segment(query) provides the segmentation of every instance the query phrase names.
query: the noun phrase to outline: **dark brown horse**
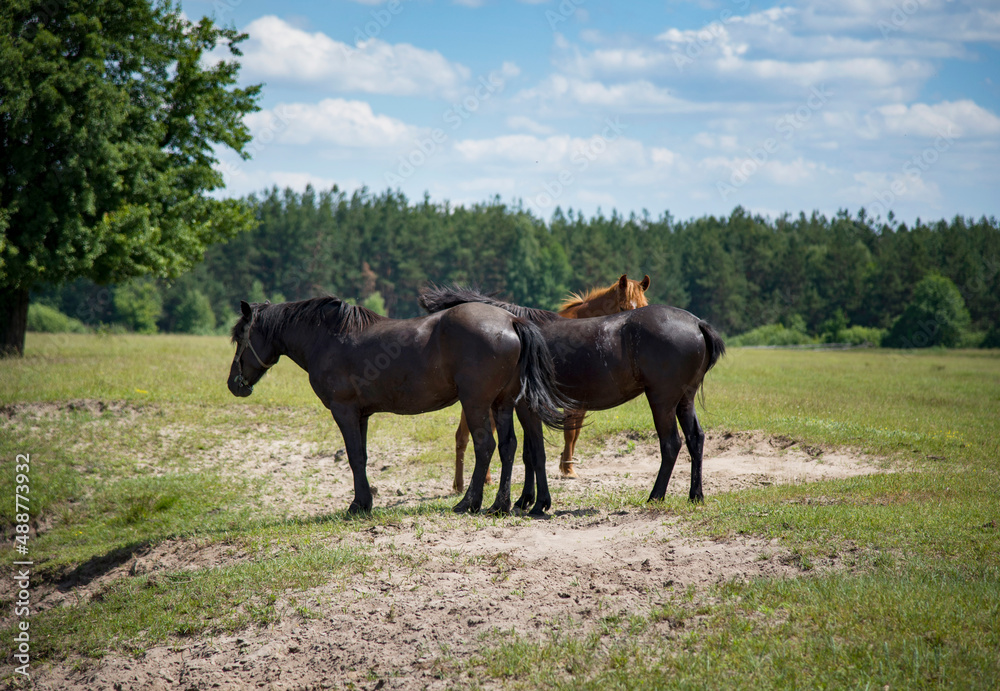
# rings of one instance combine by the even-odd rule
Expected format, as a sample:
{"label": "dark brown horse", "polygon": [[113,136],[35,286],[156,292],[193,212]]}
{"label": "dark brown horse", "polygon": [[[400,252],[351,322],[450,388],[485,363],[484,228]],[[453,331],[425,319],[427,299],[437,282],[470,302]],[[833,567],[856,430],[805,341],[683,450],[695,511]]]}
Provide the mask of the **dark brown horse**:
{"label": "dark brown horse", "polygon": [[[627,279],[627,274],[623,274],[618,280],[606,288],[595,288],[584,294],[571,294],[559,307],[558,316],[566,318],[582,318],[608,315],[649,305],[644,293],[650,285],[649,275],[644,276],[642,281]],[[575,447],[586,410],[567,411],[567,423],[564,432],[564,447],[561,455],[559,467],[562,477],[577,478],[573,460]],[[453,489],[460,493],[464,486],[464,458],[470,437],[470,432],[463,414],[456,435],[456,453]],[[511,309],[519,309],[527,312],[532,309],[511,305]],[[487,470],[486,482],[490,483],[490,474]],[[515,311],[516,316],[525,315]]]}
{"label": "dark brown horse", "polygon": [[[532,318],[540,327],[554,359],[561,392],[587,410],[601,410],[614,407],[645,393],[660,442],[661,466],[648,500],[663,499],[682,442],[676,425],[679,420],[691,458],[690,501],[703,501],[701,472],[704,435],[696,417],[695,396],[709,370],[726,351],[723,341],[708,323],[681,309],[660,305],[653,305],[609,316],[584,319],[560,319],[554,313],[535,310]],[[523,509],[534,503],[530,513],[540,515],[550,507],[551,500],[547,484],[541,422],[520,406],[516,411],[525,431],[524,447],[525,477],[524,491],[515,505]],[[475,301],[513,310],[518,308],[473,291],[456,288],[440,288],[424,292],[420,302],[430,313]]]}
{"label": "dark brown horse", "polygon": [[332,297],[271,305],[241,303],[242,315],[231,331],[237,348],[228,379],[228,387],[235,396],[249,396],[258,380],[285,354],[308,373],[313,390],[332,414],[342,434],[354,480],[355,497],[348,510],[351,514],[371,510],[373,501],[366,473],[368,418],[375,413],[417,414],[440,409],[459,401],[472,427],[476,464],[467,494],[453,510],[475,512],[481,508],[484,478],[496,445],[490,427],[491,410],[496,421],[501,459],[506,459],[492,512],[510,512],[510,473],[516,448],[513,425],[515,403],[554,428],[563,426],[563,417],[558,408],[574,404],[556,391],[552,359],[536,326],[501,309],[483,304],[465,304],[426,317],[404,320],[390,319]]}

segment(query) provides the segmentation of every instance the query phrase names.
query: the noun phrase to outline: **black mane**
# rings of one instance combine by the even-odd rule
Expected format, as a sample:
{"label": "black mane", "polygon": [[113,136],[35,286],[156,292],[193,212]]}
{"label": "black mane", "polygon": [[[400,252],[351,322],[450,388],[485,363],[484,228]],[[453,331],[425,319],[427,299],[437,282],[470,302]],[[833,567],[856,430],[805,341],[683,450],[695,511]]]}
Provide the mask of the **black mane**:
{"label": "black mane", "polygon": [[[358,332],[377,322],[388,319],[362,306],[352,305],[334,296],[327,296],[300,301],[275,304],[253,304],[254,324],[258,327],[265,338],[270,338],[275,332],[293,324],[304,323],[317,328],[325,328],[328,332],[339,335]],[[233,327],[231,337],[234,344],[238,341],[246,321],[245,315]]]}
{"label": "black mane", "polygon": [[561,318],[557,313],[551,311],[527,307],[501,301],[490,295],[485,294],[473,288],[451,285],[453,286],[431,286],[422,292],[419,299],[419,303],[428,313],[435,313],[460,304],[474,302],[487,304],[504,309],[514,315],[536,324],[546,324]]}

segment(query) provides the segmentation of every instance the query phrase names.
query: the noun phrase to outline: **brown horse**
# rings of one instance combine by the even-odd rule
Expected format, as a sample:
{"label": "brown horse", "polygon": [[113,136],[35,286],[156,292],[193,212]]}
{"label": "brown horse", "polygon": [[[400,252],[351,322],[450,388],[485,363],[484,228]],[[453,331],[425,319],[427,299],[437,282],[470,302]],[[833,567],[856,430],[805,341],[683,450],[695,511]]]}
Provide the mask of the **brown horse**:
{"label": "brown horse", "polygon": [[[682,442],[678,429],[679,421],[691,458],[690,501],[703,502],[702,470],[704,434],[696,416],[695,397],[706,374],[726,351],[723,341],[709,324],[686,311],[663,305],[653,305],[604,317],[584,319],[561,319],[553,312],[533,311],[554,360],[560,391],[591,411],[610,409],[645,393],[660,442],[661,465],[648,500],[663,499]],[[545,457],[541,422],[520,404],[515,409],[524,431],[525,488],[515,505],[523,510],[533,503],[531,514],[542,515],[552,504],[545,473]],[[420,304],[431,313],[475,301],[508,309],[515,313],[524,309],[472,291],[459,288],[440,288],[423,292]]]}
{"label": "brown horse", "polygon": [[[626,278],[628,274],[623,274],[616,282],[606,288],[594,288],[584,295],[572,294],[560,305],[557,315],[566,318],[585,318],[610,315],[648,305],[645,293],[650,284],[649,275],[644,276],[642,282]],[[572,478],[578,477],[572,460],[586,410],[567,411],[564,433],[564,448],[561,455],[560,470],[563,477]],[[470,437],[469,427],[463,413],[455,438],[456,444],[455,476],[453,486],[455,492],[460,493],[464,486],[464,459]],[[517,315],[527,318],[540,314],[547,315],[553,313],[523,308],[525,313]],[[486,483],[492,480],[487,470]]]}
{"label": "brown horse", "polygon": [[348,513],[369,512],[374,504],[366,473],[368,419],[378,411],[409,415],[438,410],[460,401],[465,415],[473,423],[476,464],[467,494],[453,510],[477,512],[481,505],[485,477],[496,443],[491,432],[490,413],[496,422],[501,458],[506,459],[494,505],[488,511],[503,513],[510,511],[510,473],[516,448],[513,421],[515,407],[527,409],[551,426],[562,428],[564,417],[558,408],[575,406],[575,402],[560,395],[556,389],[553,361],[537,326],[502,309],[482,304],[464,304],[429,316],[404,320],[390,319],[332,297],[271,305],[241,303],[242,316],[232,329],[232,340],[237,346],[227,383],[234,396],[250,396],[256,383],[284,354],[305,370],[315,393],[330,411],[343,436],[353,477],[355,496]]}

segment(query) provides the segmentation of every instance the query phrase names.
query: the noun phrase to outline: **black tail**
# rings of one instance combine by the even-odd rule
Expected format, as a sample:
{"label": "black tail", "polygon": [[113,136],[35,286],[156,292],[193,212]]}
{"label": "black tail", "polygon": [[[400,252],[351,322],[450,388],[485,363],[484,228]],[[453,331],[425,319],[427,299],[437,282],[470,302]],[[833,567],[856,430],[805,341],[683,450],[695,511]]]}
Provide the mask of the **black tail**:
{"label": "black tail", "polygon": [[517,402],[525,401],[528,408],[540,418],[545,425],[557,429],[564,429],[566,425],[565,414],[559,408],[570,410],[580,407],[578,403],[564,396],[559,392],[556,381],[554,361],[537,326],[523,319],[517,318],[513,324],[521,343],[520,370],[521,390]]}
{"label": "black tail", "polygon": [[[705,340],[707,350],[706,355],[707,361],[707,365],[705,369],[705,375],[712,368],[725,353],[725,343],[721,337],[709,323],[699,320],[699,327]],[[705,387],[703,379],[700,387],[701,401],[702,407],[705,408]]]}
{"label": "black tail", "polygon": [[715,331],[711,325],[704,321],[699,321],[699,327],[704,337],[706,342],[708,362],[705,372],[707,373],[725,353],[726,348],[723,340],[719,334]]}

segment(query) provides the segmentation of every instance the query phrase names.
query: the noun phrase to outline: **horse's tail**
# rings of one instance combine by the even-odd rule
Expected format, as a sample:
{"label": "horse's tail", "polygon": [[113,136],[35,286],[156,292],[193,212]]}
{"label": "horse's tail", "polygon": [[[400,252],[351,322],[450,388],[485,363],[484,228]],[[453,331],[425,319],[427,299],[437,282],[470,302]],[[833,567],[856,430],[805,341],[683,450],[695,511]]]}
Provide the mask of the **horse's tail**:
{"label": "horse's tail", "polygon": [[525,319],[515,318],[512,323],[521,343],[521,353],[519,361],[521,389],[516,402],[524,401],[530,410],[537,415],[545,425],[557,429],[565,429],[567,423],[566,416],[560,409],[572,410],[580,407],[578,403],[561,394],[557,386],[554,361],[538,327]]}
{"label": "horse's tail", "polygon": [[707,365],[705,369],[706,374],[725,353],[726,349],[724,341],[711,325],[704,321],[700,320],[699,327],[705,339],[707,350]]}
{"label": "horse's tail", "polygon": [[[725,353],[726,348],[723,340],[710,324],[700,319],[698,325],[703,335],[706,345],[706,364],[704,373],[702,377],[712,368]],[[701,403],[703,408],[705,407],[705,390],[703,379],[700,386]]]}

